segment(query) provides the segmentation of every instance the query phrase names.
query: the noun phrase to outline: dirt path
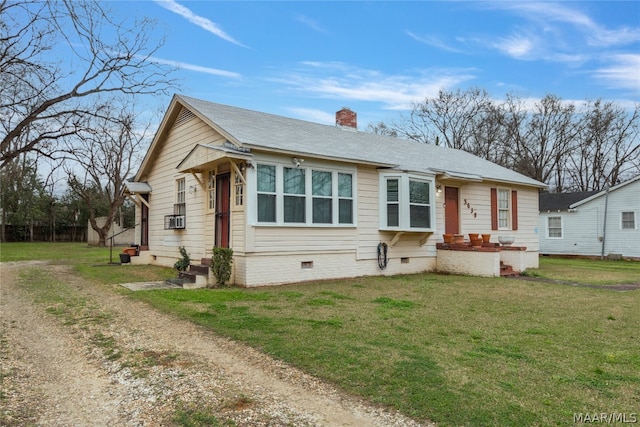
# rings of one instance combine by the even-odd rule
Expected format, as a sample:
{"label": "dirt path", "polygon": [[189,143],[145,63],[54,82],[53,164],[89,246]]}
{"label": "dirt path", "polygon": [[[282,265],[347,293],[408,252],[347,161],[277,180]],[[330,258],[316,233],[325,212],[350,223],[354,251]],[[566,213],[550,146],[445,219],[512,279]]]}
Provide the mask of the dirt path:
{"label": "dirt path", "polygon": [[[415,422],[348,396],[308,375],[245,346],[216,336],[194,325],[162,314],[109,288],[102,288],[82,281],[63,265],[4,263],[0,265],[1,288],[0,299],[0,370],[2,383],[0,426],[177,426],[176,414],[203,420],[201,425],[273,426],[419,426]],[[41,270],[69,286],[63,302],[33,303],[33,296],[21,288],[18,272],[27,268]]]}

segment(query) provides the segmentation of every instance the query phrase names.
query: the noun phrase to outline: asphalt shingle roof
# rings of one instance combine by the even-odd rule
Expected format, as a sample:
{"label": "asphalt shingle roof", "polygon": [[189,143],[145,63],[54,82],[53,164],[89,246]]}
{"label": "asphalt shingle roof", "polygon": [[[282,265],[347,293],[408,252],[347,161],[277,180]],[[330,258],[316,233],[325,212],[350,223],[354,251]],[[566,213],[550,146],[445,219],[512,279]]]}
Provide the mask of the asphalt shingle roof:
{"label": "asphalt shingle roof", "polygon": [[566,210],[573,204],[589,197],[599,192],[597,191],[585,191],[581,192],[561,193],[541,193],[539,196],[539,211],[549,211]]}
{"label": "asphalt shingle roof", "polygon": [[247,148],[293,153],[303,156],[314,156],[358,163],[369,163],[394,167],[398,169],[425,173],[446,172],[463,175],[470,174],[484,179],[542,187],[544,184],[528,177],[463,151],[404,139],[389,137],[274,115],[205,101],[181,95],[175,97],[185,106],[202,117],[236,142]]}

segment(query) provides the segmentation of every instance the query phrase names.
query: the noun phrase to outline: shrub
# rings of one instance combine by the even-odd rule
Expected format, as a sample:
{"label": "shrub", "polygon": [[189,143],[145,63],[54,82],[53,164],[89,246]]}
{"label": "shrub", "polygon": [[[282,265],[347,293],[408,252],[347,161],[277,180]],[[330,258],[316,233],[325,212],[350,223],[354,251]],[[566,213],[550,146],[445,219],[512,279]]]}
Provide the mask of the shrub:
{"label": "shrub", "polygon": [[229,280],[231,276],[231,265],[233,261],[233,250],[230,248],[213,247],[213,252],[211,268],[216,280],[217,285],[224,286]]}
{"label": "shrub", "polygon": [[182,257],[182,258],[177,261],[174,265],[174,268],[178,270],[179,271],[184,271],[189,267],[190,263],[190,256],[187,252],[185,248],[185,247],[182,246],[178,248]]}

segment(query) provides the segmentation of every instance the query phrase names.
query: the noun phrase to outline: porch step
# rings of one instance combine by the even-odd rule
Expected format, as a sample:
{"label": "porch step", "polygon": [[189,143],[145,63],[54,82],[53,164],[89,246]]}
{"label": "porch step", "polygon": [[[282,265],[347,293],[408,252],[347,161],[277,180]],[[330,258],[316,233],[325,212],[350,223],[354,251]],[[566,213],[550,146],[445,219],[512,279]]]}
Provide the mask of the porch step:
{"label": "porch step", "polygon": [[190,264],[188,271],[179,271],[177,279],[169,279],[173,283],[178,282],[183,288],[188,289],[203,288],[207,286],[208,278],[209,266],[200,264],[201,265]]}
{"label": "porch step", "polygon": [[500,276],[503,277],[519,277],[520,275],[518,271],[513,270],[512,266],[504,264],[501,260],[500,265]]}

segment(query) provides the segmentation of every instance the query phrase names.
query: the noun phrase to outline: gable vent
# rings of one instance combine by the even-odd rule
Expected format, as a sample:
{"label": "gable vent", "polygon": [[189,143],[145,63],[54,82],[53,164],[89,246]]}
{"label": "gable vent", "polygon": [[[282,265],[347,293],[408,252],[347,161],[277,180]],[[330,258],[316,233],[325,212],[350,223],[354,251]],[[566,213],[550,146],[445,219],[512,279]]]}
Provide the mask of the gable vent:
{"label": "gable vent", "polygon": [[188,109],[186,108],[182,108],[174,124],[176,127],[181,125],[189,121],[195,117],[195,114]]}

